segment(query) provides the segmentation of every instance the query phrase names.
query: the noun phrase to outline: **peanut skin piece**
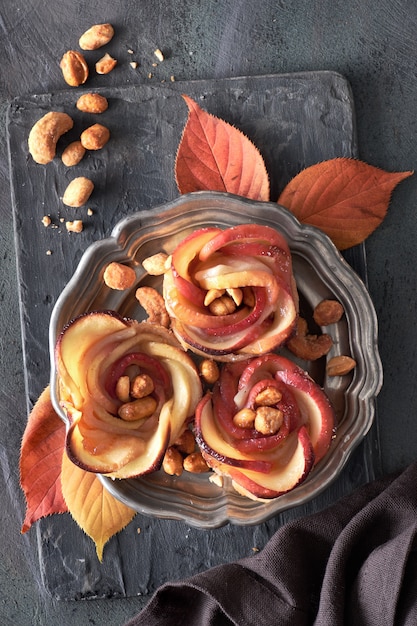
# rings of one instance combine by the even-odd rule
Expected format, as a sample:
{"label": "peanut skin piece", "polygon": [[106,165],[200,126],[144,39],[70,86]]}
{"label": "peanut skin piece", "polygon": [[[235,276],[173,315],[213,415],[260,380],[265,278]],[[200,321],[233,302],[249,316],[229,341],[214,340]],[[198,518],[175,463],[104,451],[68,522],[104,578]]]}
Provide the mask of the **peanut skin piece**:
{"label": "peanut skin piece", "polygon": [[64,204],[71,207],[76,208],[83,206],[89,198],[94,188],[94,185],[92,181],[85,177],[77,177],[70,182],[65,191],[62,199]]}
{"label": "peanut skin piece", "polygon": [[56,152],[56,146],[57,142],[62,135],[70,130],[73,126],[73,120],[67,113],[52,111],[43,116],[41,119],[36,122],[29,133],[28,142],[29,151],[34,161],[40,164],[46,164],[54,159]]}

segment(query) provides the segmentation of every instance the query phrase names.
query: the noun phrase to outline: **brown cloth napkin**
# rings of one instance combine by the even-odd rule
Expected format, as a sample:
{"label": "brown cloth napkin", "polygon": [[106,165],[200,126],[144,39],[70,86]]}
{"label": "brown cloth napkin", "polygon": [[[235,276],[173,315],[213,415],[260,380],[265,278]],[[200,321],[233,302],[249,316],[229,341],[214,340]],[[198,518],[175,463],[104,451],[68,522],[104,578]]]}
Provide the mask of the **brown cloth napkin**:
{"label": "brown cloth napkin", "polygon": [[341,625],[364,626],[417,626],[417,462],[398,475],[367,484],[324,511],[287,524],[275,533],[263,550],[256,555],[230,564],[215,567],[181,582],[166,584],[158,590],[143,611],[128,622],[128,626],[287,626],[337,626]]}

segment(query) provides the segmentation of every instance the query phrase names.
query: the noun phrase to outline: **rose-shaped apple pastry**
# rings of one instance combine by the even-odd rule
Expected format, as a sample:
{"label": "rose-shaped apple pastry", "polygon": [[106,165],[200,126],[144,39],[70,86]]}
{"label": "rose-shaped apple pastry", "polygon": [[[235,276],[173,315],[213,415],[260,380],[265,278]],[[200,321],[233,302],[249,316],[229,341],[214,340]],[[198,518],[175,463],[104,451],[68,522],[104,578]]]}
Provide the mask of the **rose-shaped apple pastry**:
{"label": "rose-shaped apple pastry", "polygon": [[254,224],[245,224],[223,230],[216,228],[204,228],[193,232],[178,245],[172,255],[171,267],[164,275],[163,292],[167,310],[171,318],[173,330],[183,345],[200,354],[210,355],[222,361],[266,353],[283,344],[293,332],[298,312],[298,297],[292,270],[292,258],[285,238],[273,228]]}
{"label": "rose-shaped apple pastry", "polygon": [[308,374],[287,358],[274,354],[267,354],[244,361],[229,363],[223,367],[220,378],[212,393],[204,395],[196,410],[195,425],[197,442],[208,465],[219,474],[231,477],[234,487],[242,494],[255,499],[268,499],[277,497],[291,490],[303,481],[317,462],[327,453],[333,435],[334,423],[334,412],[324,391],[312,380]]}
{"label": "rose-shaped apple pastry", "polygon": [[167,447],[176,440],[186,427],[202,394],[201,385],[197,369],[171,332],[155,324],[124,319],[113,312],[91,312],[76,318],[61,333],[55,346],[60,402],[68,418],[66,449],[70,459],[85,470],[105,474],[115,478],[125,478],[141,475],[159,469]]}

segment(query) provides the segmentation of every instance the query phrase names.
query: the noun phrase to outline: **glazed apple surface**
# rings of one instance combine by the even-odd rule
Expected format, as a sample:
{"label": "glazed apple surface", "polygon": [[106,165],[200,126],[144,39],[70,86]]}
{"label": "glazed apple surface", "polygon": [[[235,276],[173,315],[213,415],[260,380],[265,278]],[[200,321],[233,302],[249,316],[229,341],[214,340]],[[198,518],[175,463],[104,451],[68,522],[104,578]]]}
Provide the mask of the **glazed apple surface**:
{"label": "glazed apple surface", "polygon": [[212,392],[205,395],[197,406],[195,421],[196,440],[208,465],[219,474],[231,477],[234,488],[242,494],[255,499],[268,499],[277,497],[291,490],[305,480],[312,469],[325,455],[330,446],[334,431],[334,412],[324,391],[312,380],[308,374],[287,358],[273,353],[227,364],[222,369],[221,375]]}
{"label": "glazed apple surface", "polygon": [[69,323],[58,338],[55,351],[58,377],[60,402],[68,421],[66,448],[69,458],[83,469],[117,478],[127,478],[145,474],[159,469],[167,447],[178,438],[188,424],[202,395],[201,385],[197,368],[170,331],[158,325],[125,319],[113,312],[92,312],[81,316]]}
{"label": "glazed apple surface", "polygon": [[173,331],[184,346],[199,354],[212,356],[218,360],[225,361],[269,352],[283,344],[293,334],[298,312],[298,297],[292,270],[291,254],[287,243],[283,236],[273,228],[254,224],[244,224],[223,230],[213,227],[204,228],[193,232],[178,245],[172,255],[171,268],[164,274],[163,291],[166,307],[170,316]]}

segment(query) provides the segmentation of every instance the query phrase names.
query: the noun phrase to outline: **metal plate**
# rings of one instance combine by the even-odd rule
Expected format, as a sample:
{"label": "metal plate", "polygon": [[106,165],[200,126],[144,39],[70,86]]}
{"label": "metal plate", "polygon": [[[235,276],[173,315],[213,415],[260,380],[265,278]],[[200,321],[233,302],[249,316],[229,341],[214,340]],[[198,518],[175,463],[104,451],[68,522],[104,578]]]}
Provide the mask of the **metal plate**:
{"label": "metal plate", "polygon": [[[334,340],[334,345],[327,358],[340,354],[351,355],[357,364],[351,376],[329,377],[325,374],[325,359],[312,363],[299,363],[324,388],[336,411],[337,430],[329,452],[302,484],[290,492],[268,502],[253,501],[238,494],[228,482],[221,488],[210,482],[206,476],[183,473],[181,477],[170,477],[161,470],[147,477],[116,481],[101,476],[103,484],[115,496],[137,511],[161,518],[181,519],[194,526],[202,528],[213,528],[229,523],[248,525],[264,521],[280,512],[308,501],[330,485],[340,473],[352,451],[368,432],[374,417],[374,400],[382,384],[382,370],[377,347],[377,323],[374,309],[364,284],[324,233],[310,226],[302,225],[285,209],[275,204],[256,202],[221,193],[198,192],[184,196],[150,212],[138,212],[123,220],[113,229],[112,236],[95,243],[86,251],[74,275],[56,303],[51,319],[50,334],[52,395],[55,408],[65,420],[57,395],[54,349],[57,336],[63,327],[77,315],[90,311],[112,309],[127,317],[144,319],[144,313],[135,299],[136,287],[145,284],[161,288],[162,277],[149,277],[141,265],[143,259],[159,251],[170,254],[178,243],[193,230],[207,226],[228,227],[243,223],[256,223],[274,227],[286,237],[292,253],[295,276],[301,299],[302,314],[311,322],[313,308],[323,299],[332,298],[342,303],[345,313],[341,321],[326,328]],[[111,290],[103,282],[103,272],[110,261],[129,263],[136,269],[137,285],[126,292]]]}

